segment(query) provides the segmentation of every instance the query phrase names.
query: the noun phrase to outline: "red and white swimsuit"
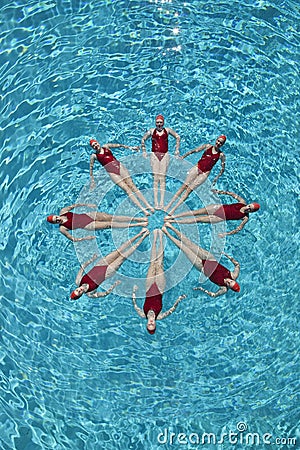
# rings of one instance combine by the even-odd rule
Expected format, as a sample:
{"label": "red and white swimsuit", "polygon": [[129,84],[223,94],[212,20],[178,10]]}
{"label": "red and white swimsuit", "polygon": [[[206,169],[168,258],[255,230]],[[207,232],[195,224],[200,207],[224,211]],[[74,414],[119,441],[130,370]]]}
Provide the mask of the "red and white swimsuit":
{"label": "red and white swimsuit", "polygon": [[100,164],[105,168],[107,172],[112,173],[119,175],[120,175],[120,163],[113,155],[110,149],[106,147],[103,147],[102,150],[105,153],[96,153],[96,157]]}
{"label": "red and white swimsuit", "polygon": [[72,230],[80,228],[86,228],[84,227],[95,220],[86,214],[78,214],[70,212],[66,212],[68,213],[61,215],[67,217],[68,220],[59,226],[64,226],[64,227],[70,230]]}
{"label": "red and white swimsuit", "polygon": [[210,146],[207,150],[205,150],[202,156],[198,162],[198,174],[203,173],[210,172],[219,159],[220,157],[220,152],[214,153],[212,151],[214,146]]}
{"label": "red and white swimsuit", "polygon": [[159,160],[161,161],[166,153],[168,152],[168,134],[165,128],[163,130],[163,134],[159,135],[156,129],[154,131],[152,135],[152,151]]}
{"label": "red and white swimsuit", "polygon": [[225,286],[227,287],[224,281],[225,278],[233,279],[230,272],[227,268],[220,264],[216,261],[208,260],[202,260],[203,268],[203,273],[215,284],[219,286]]}
{"label": "red and white swimsuit", "polygon": [[223,219],[224,220],[240,220],[247,216],[248,218],[248,214],[241,212],[240,209],[246,205],[242,203],[235,203],[233,204],[223,205],[216,210],[213,214],[213,215]]}
{"label": "red and white swimsuit", "polygon": [[158,316],[162,309],[162,295],[158,288],[156,283],[153,283],[146,293],[146,297],[143,308],[144,312],[147,318],[148,311],[153,310],[155,314],[155,319]]}

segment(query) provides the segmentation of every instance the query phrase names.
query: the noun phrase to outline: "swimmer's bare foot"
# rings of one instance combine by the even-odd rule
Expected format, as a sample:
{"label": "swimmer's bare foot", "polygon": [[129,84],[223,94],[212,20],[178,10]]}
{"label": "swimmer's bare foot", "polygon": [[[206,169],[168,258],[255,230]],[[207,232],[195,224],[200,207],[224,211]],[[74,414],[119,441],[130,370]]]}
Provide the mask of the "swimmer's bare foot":
{"label": "swimmer's bare foot", "polygon": [[162,226],[161,230],[163,231],[161,232],[167,233],[167,229],[166,226]]}
{"label": "swimmer's bare foot", "polygon": [[173,214],[172,216],[169,212],[164,218],[165,223],[167,221],[173,221],[175,220]]}
{"label": "swimmer's bare foot", "polygon": [[142,217],[136,217],[132,219],[137,221],[141,222],[144,222],[148,220],[146,216]]}

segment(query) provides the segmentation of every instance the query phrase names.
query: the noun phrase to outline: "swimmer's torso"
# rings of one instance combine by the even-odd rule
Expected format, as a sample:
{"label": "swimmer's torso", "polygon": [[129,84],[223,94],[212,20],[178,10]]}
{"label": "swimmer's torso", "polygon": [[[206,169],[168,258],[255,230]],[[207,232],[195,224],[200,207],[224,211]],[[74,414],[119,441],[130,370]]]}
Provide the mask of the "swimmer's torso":
{"label": "swimmer's torso", "polygon": [[156,319],[162,309],[162,295],[158,288],[156,283],[153,283],[146,293],[146,297],[143,308],[144,312],[147,318],[148,311],[153,310],[155,314]]}
{"label": "swimmer's torso", "polygon": [[213,152],[213,146],[211,146],[206,150],[205,150],[202,156],[198,162],[198,172],[201,173],[210,172],[220,157],[220,152],[214,153]]}

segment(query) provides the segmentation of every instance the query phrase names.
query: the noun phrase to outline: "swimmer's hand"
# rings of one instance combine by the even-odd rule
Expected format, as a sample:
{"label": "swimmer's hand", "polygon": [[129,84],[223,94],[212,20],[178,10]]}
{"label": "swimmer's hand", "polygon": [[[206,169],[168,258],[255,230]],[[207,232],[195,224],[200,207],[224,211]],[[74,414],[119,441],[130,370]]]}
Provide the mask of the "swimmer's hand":
{"label": "swimmer's hand", "polygon": [[140,149],[140,146],[130,146],[129,148],[134,151],[138,151],[139,153]]}
{"label": "swimmer's hand", "polygon": [[95,209],[97,208],[97,205],[95,204],[86,204],[86,206],[90,208]]}
{"label": "swimmer's hand", "polygon": [[146,158],[148,157],[147,152],[143,151],[143,157]]}
{"label": "swimmer's hand", "polygon": [[208,291],[202,287],[200,285],[199,287],[195,287],[192,289],[196,290],[200,290],[206,293],[208,293]]}
{"label": "swimmer's hand", "polygon": [[136,285],[134,285],[133,290],[134,293],[136,293],[138,289],[138,286]]}
{"label": "swimmer's hand", "polygon": [[219,238],[223,238],[228,234],[226,233],[219,233],[218,236]]}

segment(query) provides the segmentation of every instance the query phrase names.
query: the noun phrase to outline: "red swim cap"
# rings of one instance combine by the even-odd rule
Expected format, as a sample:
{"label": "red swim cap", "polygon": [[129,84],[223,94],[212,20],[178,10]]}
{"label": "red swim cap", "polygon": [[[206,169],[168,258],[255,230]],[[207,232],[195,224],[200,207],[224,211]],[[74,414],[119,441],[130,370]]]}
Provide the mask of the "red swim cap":
{"label": "red swim cap", "polygon": [[156,327],[154,330],[150,330],[147,328],[148,333],[150,334],[154,334],[156,330]]}
{"label": "red swim cap", "polygon": [[54,224],[55,222],[53,218],[54,218],[54,215],[50,215],[47,217],[47,221],[50,223]]}
{"label": "red swim cap", "polygon": [[236,281],[235,283],[231,288],[232,290],[236,292],[240,292],[240,287],[238,283]]}
{"label": "red swim cap", "polygon": [[162,120],[164,123],[164,116],[160,114],[161,115],[157,115],[156,118],[156,122],[158,120]]}
{"label": "red swim cap", "polygon": [[260,204],[254,202],[250,203],[254,206],[254,211],[258,211],[256,210],[260,209]]}
{"label": "red swim cap", "polygon": [[222,138],[224,141],[225,144],[227,138],[226,137],[225,135],[220,135],[219,138]]}
{"label": "red swim cap", "polygon": [[70,294],[70,298],[73,300],[77,300],[80,296],[76,295],[74,291]]}
{"label": "red swim cap", "polygon": [[91,139],[90,142],[90,146],[94,145],[93,144],[93,143],[97,143],[99,142],[95,139]]}

